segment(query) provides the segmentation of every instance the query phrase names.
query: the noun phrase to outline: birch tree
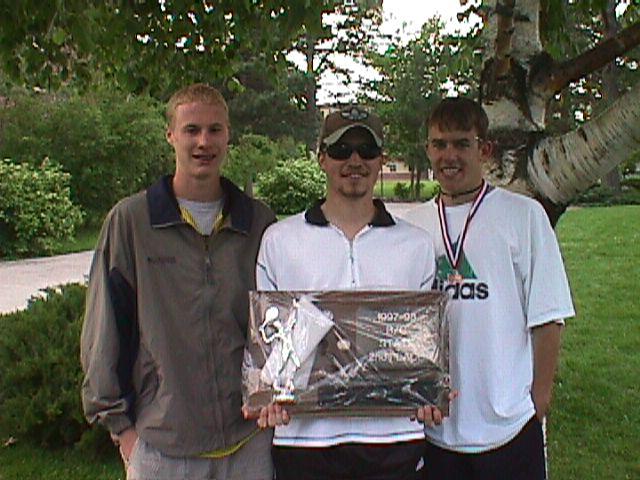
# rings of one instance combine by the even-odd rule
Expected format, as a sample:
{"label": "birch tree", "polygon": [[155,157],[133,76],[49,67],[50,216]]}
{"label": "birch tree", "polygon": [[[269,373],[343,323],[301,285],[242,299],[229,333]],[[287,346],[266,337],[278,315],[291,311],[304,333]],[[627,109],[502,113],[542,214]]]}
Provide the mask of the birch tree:
{"label": "birch tree", "polygon": [[575,130],[559,136],[551,136],[546,129],[546,113],[550,100],[572,82],[606,65],[619,56],[640,44],[640,24],[634,24],[575,57],[561,62],[555,61],[543,48],[541,37],[541,6],[548,6],[549,0],[491,0],[474,9],[486,19],[483,35],[485,39],[485,54],[480,82],[480,99],[491,121],[490,135],[497,147],[493,162],[487,166],[487,178],[493,183],[538,199],[544,206],[554,225],[576,194],[585,190],[633,152],[640,149],[640,82],[636,84],[598,117]]}

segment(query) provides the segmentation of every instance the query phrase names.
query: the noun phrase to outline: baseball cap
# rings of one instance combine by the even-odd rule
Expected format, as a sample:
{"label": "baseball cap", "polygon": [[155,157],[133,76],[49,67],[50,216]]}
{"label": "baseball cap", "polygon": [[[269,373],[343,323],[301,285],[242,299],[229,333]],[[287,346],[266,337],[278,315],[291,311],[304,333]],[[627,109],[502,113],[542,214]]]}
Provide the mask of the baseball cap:
{"label": "baseball cap", "polygon": [[383,141],[383,125],[381,119],[375,114],[359,106],[349,106],[333,112],[327,115],[324,119],[321,129],[318,143],[319,147],[332,145],[338,141],[344,133],[352,128],[361,127],[369,131],[373,137],[378,147],[382,147]]}

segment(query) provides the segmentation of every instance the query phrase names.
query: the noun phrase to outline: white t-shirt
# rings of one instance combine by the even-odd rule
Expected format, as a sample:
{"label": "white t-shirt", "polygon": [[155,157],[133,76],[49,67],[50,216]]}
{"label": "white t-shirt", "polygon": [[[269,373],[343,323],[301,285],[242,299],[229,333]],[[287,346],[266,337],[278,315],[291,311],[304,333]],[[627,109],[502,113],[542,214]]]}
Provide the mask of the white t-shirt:
{"label": "white t-shirt", "polygon": [[[404,218],[430,232],[435,243],[437,270],[433,288],[450,292],[453,300],[449,306],[450,338],[450,373],[453,387],[461,393],[451,404],[450,415],[440,427],[425,428],[425,433],[434,444],[460,452],[481,452],[503,445],[512,439],[536,412],[530,394],[533,376],[532,327],[575,315],[568,283],[557,241],[544,210],[535,200],[496,187],[487,194],[471,221],[463,248],[463,256],[458,269],[465,279],[459,284],[448,282],[448,275],[451,271],[441,233],[436,202],[431,201],[407,212]],[[456,243],[471,204],[445,208],[451,240]]]}
{"label": "white t-shirt", "polygon": [[[258,257],[256,278],[258,290],[334,290],[357,289],[402,290],[428,290],[432,284],[435,267],[432,239],[429,234],[402,220],[392,218],[380,202],[376,202],[377,212],[371,224],[366,226],[350,241],[338,227],[328,223],[318,205],[306,212],[288,218],[270,226],[265,232]],[[273,444],[282,446],[323,447],[352,442],[384,444],[425,438],[421,424],[407,418],[391,417],[370,418],[366,417],[307,418],[293,417],[288,425],[276,427]]]}
{"label": "white t-shirt", "polygon": [[211,202],[201,202],[189,200],[182,198],[177,198],[179,206],[187,210],[195,223],[196,230],[203,235],[208,235],[212,232],[215,221],[223,206],[223,199]]}

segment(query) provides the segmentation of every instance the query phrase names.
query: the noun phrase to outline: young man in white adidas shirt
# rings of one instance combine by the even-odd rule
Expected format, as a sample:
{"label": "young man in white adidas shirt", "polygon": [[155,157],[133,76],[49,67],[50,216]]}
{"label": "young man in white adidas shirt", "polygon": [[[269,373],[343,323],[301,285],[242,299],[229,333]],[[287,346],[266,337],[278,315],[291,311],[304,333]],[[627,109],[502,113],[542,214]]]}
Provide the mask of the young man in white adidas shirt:
{"label": "young man in white adidas shirt", "polygon": [[[318,160],[327,177],[327,196],[305,212],[274,224],[265,232],[259,253],[256,273],[258,290],[333,290],[356,289],[423,290],[431,287],[435,267],[432,240],[426,232],[390,215],[382,202],[373,199],[373,191],[383,160],[382,150],[383,132],[382,122],[376,115],[358,107],[351,107],[330,114],[325,118],[319,140]],[[277,405],[263,410],[258,424],[263,427],[277,425],[274,438],[273,457],[277,480],[332,479],[423,479],[424,435],[422,425],[408,418],[354,418],[289,418],[288,413]]]}
{"label": "young man in white adidas shirt", "polygon": [[425,432],[428,440],[425,458],[428,478],[479,480],[541,480],[546,478],[542,423],[549,407],[564,318],[574,316],[570,291],[556,238],[544,210],[533,200],[489,185],[483,180],[482,165],[492,155],[492,144],[487,141],[488,121],[486,114],[478,103],[465,98],[447,98],[429,116],[427,152],[442,190],[439,197],[407,213],[404,218],[430,231],[436,246],[437,272],[433,288],[449,292],[453,298],[450,307],[450,370],[453,387],[459,391],[459,397],[451,404],[450,417],[433,426],[433,419],[440,420],[439,411],[424,408]]}

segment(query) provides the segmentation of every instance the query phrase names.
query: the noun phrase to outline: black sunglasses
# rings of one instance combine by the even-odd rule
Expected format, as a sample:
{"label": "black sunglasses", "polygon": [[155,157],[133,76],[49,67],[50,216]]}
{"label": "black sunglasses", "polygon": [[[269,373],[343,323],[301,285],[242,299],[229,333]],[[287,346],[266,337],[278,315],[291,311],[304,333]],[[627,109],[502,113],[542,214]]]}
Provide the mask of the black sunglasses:
{"label": "black sunglasses", "polygon": [[381,148],[374,144],[368,143],[357,145],[356,146],[344,143],[335,143],[325,148],[326,153],[335,160],[345,160],[349,159],[355,150],[362,160],[372,160],[380,156],[382,152]]}

